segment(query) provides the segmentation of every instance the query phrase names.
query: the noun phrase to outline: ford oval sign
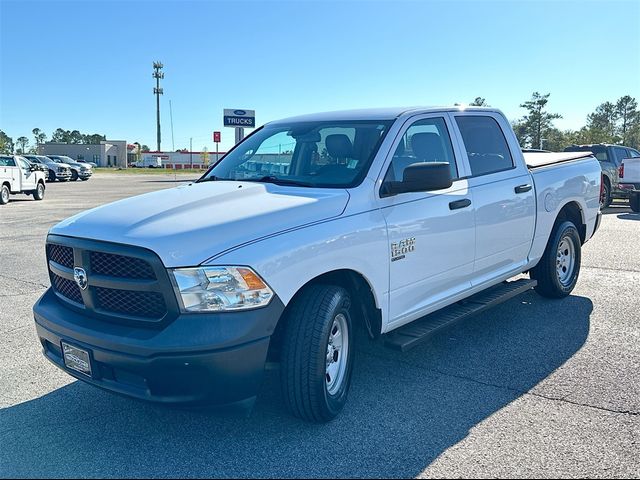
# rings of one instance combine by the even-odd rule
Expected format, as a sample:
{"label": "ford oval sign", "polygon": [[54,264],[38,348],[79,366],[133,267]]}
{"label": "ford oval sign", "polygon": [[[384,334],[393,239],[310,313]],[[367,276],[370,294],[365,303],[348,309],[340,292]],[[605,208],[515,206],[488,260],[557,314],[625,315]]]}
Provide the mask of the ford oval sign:
{"label": "ford oval sign", "polygon": [[255,110],[237,109],[224,109],[224,118],[223,116],[224,123],[223,123],[225,127],[244,128],[246,127],[251,128],[255,128]]}

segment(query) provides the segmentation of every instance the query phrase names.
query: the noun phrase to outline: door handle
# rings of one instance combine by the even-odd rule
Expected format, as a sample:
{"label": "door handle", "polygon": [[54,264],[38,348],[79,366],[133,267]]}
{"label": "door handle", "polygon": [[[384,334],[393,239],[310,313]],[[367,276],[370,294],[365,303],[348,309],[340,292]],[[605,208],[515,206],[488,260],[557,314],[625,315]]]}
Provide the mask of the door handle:
{"label": "door handle", "polygon": [[472,202],[471,201],[470,199],[463,199],[461,200],[453,201],[449,203],[449,207],[451,211],[452,210],[464,208],[470,206]]}
{"label": "door handle", "polygon": [[532,188],[533,187],[529,184],[525,184],[515,187],[515,189],[514,189],[516,194],[525,193],[531,190]]}

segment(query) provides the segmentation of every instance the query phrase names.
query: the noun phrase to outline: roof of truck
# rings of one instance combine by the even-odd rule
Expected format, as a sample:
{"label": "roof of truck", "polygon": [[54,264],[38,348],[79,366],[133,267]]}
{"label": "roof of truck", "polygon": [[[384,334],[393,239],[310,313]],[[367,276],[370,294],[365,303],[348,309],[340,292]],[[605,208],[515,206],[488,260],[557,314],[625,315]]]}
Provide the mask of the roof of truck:
{"label": "roof of truck", "polygon": [[418,114],[439,112],[474,111],[499,112],[496,108],[479,107],[451,106],[439,107],[433,106],[431,107],[407,107],[385,108],[359,109],[336,111],[325,112],[301,115],[273,121],[268,123],[268,125],[274,125],[282,123],[317,121],[354,120],[393,120],[404,114]]}

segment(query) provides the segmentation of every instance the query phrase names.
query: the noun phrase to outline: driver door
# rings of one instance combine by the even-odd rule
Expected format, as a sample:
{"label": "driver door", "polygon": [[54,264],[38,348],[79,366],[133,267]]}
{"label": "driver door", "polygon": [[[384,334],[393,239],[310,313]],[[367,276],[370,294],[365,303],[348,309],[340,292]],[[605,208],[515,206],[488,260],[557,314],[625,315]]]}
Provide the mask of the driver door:
{"label": "driver door", "polygon": [[21,179],[21,191],[35,190],[37,185],[35,172],[31,171],[31,166],[27,161],[22,158],[16,158],[20,173]]}
{"label": "driver door", "polygon": [[401,181],[404,169],[411,164],[421,162],[449,162],[453,181],[452,187],[438,191],[407,193],[387,196],[381,195],[382,211],[388,228],[390,285],[389,300],[389,324],[385,330],[396,328],[447,304],[453,296],[470,288],[475,256],[475,220],[471,193],[466,178],[467,174],[462,155],[449,133],[452,129],[449,118],[441,114],[414,117],[408,121],[392,149],[394,153],[384,172],[383,189],[386,181]]}

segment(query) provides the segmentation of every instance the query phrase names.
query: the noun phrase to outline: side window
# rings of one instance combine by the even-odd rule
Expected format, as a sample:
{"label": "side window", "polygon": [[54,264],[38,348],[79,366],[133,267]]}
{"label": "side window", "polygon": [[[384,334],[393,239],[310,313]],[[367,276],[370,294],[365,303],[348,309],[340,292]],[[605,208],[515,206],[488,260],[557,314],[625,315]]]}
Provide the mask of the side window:
{"label": "side window", "polygon": [[633,149],[629,149],[629,151],[631,155],[632,158],[636,158],[640,157],[640,152],[637,152],[639,151]]}
{"label": "side window", "polygon": [[20,158],[17,159],[18,165],[25,173],[28,173],[30,170],[29,164],[24,160]]}
{"label": "side window", "polygon": [[1,157],[0,158],[0,166],[5,167],[14,167],[16,166],[15,161],[12,157],[7,156],[3,156]]}
{"label": "side window", "polygon": [[619,147],[615,147],[613,148],[614,152],[614,156],[616,165],[620,165],[623,159],[628,158],[627,150],[625,148]]}
{"label": "side window", "polygon": [[453,179],[459,178],[450,137],[444,118],[439,117],[420,120],[411,125],[406,131],[395,152],[384,182],[395,181],[402,181],[404,169],[411,164],[423,162],[449,162],[451,173]]}
{"label": "side window", "polygon": [[514,163],[503,132],[496,120],[488,116],[469,116],[456,116],[456,121],[461,133],[468,157],[470,165],[472,176],[478,176],[503,171],[513,167]]}

